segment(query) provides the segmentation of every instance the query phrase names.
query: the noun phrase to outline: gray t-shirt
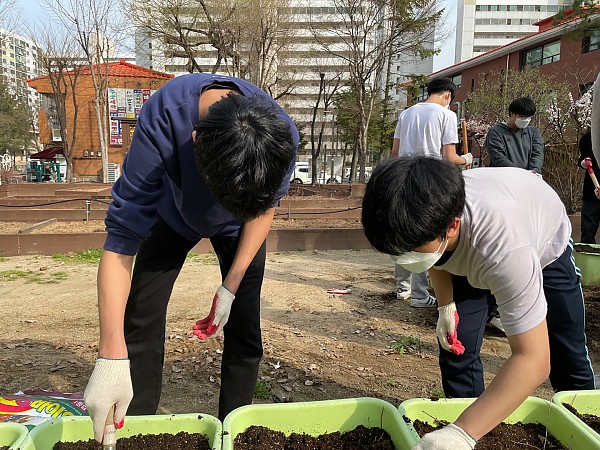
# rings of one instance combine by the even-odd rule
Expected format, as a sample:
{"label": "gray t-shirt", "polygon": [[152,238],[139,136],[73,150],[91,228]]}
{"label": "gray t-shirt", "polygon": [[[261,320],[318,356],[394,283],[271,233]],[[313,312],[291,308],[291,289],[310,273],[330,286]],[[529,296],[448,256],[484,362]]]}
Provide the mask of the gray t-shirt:
{"label": "gray t-shirt", "polygon": [[479,168],[463,172],[466,188],[466,206],[462,217],[458,245],[450,258],[441,265],[435,267],[456,275],[465,276],[473,287],[489,290],[495,295],[501,319],[507,335],[521,334],[537,326],[546,316],[547,306],[543,289],[543,278],[542,269],[559,258],[566,248],[571,234],[571,225],[562,202],[554,190],[539,177],[531,172],[513,168]]}

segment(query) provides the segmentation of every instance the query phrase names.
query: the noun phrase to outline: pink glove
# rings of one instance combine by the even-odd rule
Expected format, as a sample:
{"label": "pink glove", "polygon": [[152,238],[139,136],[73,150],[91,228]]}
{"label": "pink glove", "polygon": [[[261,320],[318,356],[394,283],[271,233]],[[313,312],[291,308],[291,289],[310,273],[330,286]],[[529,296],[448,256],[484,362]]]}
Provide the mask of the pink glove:
{"label": "pink glove", "polygon": [[226,324],[230,314],[232,303],[235,297],[223,284],[217,290],[215,294],[209,315],[205,318],[196,322],[197,323],[193,326],[194,334],[200,339],[204,339],[218,335]]}
{"label": "pink glove", "polygon": [[459,321],[459,316],[454,302],[437,308],[439,315],[436,329],[436,333],[441,346],[446,350],[456,355],[460,355],[464,353],[465,349],[461,342],[457,339],[457,328]]}

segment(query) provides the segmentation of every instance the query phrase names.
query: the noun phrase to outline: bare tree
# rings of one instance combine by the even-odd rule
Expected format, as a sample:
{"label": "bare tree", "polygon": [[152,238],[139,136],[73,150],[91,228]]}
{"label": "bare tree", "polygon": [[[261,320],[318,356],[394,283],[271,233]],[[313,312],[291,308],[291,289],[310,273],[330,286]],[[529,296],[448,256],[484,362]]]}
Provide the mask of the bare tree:
{"label": "bare tree", "polygon": [[[35,43],[42,50],[40,63],[46,73],[52,94],[44,97],[43,104],[50,130],[56,125],[60,130],[61,142],[67,166],[66,175],[66,182],[73,182],[73,152],[77,143],[77,128],[80,104],[92,100],[81,98],[78,92],[77,85],[82,68],[81,59],[75,55],[80,55],[80,49],[69,35],[59,35],[51,23],[46,28],[36,31]],[[71,111],[71,114],[67,114],[67,110]]]}
{"label": "bare tree", "polygon": [[246,79],[269,93],[276,99],[290,92],[289,82],[282,88],[280,84],[279,61],[289,44],[291,32],[292,15],[288,13],[289,9],[289,0],[239,0],[233,3],[216,0],[128,0],[128,14],[131,21],[136,24],[144,35],[159,42],[165,52],[164,59],[183,58],[187,72],[202,72],[207,65],[201,61],[211,60],[210,69],[212,73],[220,72]]}
{"label": "bare tree", "polygon": [[424,45],[431,29],[442,18],[444,9],[437,10],[435,0],[411,1],[407,0],[332,0],[336,11],[331,16],[338,26],[332,27],[323,32],[322,28],[314,31],[314,37],[324,51],[340,60],[341,64],[347,68],[349,75],[349,85],[354,94],[358,111],[359,133],[356,150],[360,167],[359,181],[364,182],[366,157],[369,126],[377,97],[382,89],[380,85],[387,61],[391,54],[410,53],[427,56],[432,54],[432,50]]}
{"label": "bare tree", "polygon": [[341,73],[334,74],[332,77],[326,79],[326,73],[322,71],[319,72],[319,89],[316,101],[312,109],[312,118],[310,127],[312,166],[312,184],[317,184],[317,178],[320,173],[317,168],[317,162],[321,152],[326,121],[324,120],[317,121],[318,112],[320,111],[332,113],[333,101],[341,85]]}
{"label": "bare tree", "polygon": [[119,20],[113,13],[113,3],[109,0],[42,0],[54,12],[55,16],[70,33],[72,37],[78,45],[86,60],[95,93],[94,103],[99,137],[99,146],[102,157],[102,182],[108,182],[108,105],[107,96],[109,75],[108,70],[109,58],[114,51],[112,47],[116,38],[114,30],[119,28]]}

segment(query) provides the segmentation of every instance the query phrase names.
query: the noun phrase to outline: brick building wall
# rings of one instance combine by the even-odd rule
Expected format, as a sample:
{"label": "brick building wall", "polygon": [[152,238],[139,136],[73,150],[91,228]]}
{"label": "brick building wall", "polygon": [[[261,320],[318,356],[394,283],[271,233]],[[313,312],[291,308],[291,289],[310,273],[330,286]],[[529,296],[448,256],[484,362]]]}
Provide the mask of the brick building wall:
{"label": "brick building wall", "polygon": [[[77,181],[102,181],[102,160],[99,154],[100,148],[100,141],[96,115],[95,94],[92,77],[84,71],[77,79],[76,88],[76,100],[78,109],[75,134],[76,140],[72,150],[73,168],[73,175]],[[174,76],[143,68],[123,62],[109,64],[109,77],[108,84],[109,88],[157,90]],[[52,141],[52,134],[49,126],[47,110],[39,110],[39,141],[46,146],[59,145],[61,143]],[[108,163],[122,164],[125,155],[128,148],[128,140],[123,138],[123,145],[108,145]],[[29,85],[42,94],[53,96],[49,77],[41,77],[34,80],[29,80]],[[75,108],[70,92],[66,93],[67,136],[71,144],[72,134],[68,128],[74,125]],[[137,120],[133,119],[122,119],[133,127]]]}

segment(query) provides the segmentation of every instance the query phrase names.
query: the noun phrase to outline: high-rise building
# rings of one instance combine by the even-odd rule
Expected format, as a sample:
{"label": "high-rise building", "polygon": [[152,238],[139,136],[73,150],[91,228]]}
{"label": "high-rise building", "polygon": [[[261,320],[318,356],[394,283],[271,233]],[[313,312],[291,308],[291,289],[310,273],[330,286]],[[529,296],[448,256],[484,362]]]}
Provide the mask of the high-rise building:
{"label": "high-rise building", "polygon": [[0,30],[0,47],[2,51],[0,63],[0,75],[10,90],[21,100],[29,105],[33,111],[37,111],[39,104],[39,94],[33,89],[28,86],[26,80],[35,78],[42,75],[43,71],[39,64],[41,51],[39,47],[31,41],[17,34],[4,30]]}
{"label": "high-rise building", "polygon": [[461,62],[507,44],[537,31],[535,23],[568,8],[573,4],[572,0],[532,0],[528,1],[516,0],[458,0],[455,55],[455,63]]}

